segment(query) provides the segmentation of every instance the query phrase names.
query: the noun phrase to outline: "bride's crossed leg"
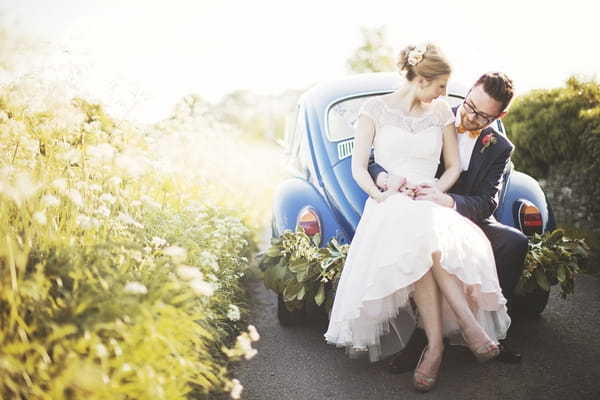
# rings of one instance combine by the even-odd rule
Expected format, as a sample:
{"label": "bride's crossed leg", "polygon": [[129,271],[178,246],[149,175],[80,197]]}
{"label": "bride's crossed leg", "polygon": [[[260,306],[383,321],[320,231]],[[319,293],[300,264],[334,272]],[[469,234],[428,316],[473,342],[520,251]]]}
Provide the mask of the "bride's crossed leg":
{"label": "bride's crossed leg", "polygon": [[439,252],[432,253],[433,265],[425,275],[414,284],[413,298],[418,308],[421,319],[428,341],[427,345],[415,370],[415,386],[422,390],[429,390],[434,384],[441,361],[444,348],[443,343],[442,310],[442,296],[444,297],[455,314],[462,333],[470,349],[481,362],[496,356],[499,348],[492,341],[476,319],[467,300],[463,286],[457,277],[449,273],[441,267],[440,260],[441,256]]}

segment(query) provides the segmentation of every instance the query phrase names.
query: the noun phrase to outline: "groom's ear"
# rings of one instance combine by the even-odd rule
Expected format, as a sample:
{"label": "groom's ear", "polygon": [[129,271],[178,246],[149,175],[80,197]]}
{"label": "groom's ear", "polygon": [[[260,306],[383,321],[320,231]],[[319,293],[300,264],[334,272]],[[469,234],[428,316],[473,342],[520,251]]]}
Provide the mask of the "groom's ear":
{"label": "groom's ear", "polygon": [[508,109],[500,113],[496,119],[500,120],[498,119],[500,119],[507,114],[508,114],[509,110]]}

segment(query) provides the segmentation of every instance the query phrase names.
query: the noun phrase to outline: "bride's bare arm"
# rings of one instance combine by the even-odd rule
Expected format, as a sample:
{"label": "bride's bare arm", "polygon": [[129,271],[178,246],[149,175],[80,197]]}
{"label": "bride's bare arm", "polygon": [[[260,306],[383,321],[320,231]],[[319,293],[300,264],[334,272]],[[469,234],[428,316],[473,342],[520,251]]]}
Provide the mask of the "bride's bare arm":
{"label": "bride's bare arm", "polygon": [[435,185],[441,192],[447,192],[452,187],[459,177],[460,173],[460,162],[455,127],[453,123],[452,123],[445,126],[443,130],[443,145],[442,149],[445,168],[444,172]]}
{"label": "bride's bare arm", "polygon": [[375,126],[371,118],[361,115],[357,120],[355,132],[355,139],[351,165],[353,177],[360,187],[371,197],[380,202],[387,198],[390,194],[397,193],[397,189],[393,191],[389,189],[381,193],[370,175],[367,168],[373,142],[375,135]]}

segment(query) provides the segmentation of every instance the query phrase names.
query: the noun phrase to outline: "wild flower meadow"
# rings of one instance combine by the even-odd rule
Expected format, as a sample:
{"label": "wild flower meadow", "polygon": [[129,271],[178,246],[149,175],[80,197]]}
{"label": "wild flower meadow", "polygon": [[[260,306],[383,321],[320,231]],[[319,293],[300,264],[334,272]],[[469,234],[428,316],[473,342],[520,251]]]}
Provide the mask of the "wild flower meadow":
{"label": "wild flower meadow", "polygon": [[207,398],[226,392],[239,399],[243,383],[229,378],[226,368],[230,360],[252,357],[256,352],[251,343],[260,337],[246,319],[241,279],[246,273],[269,212],[271,189],[279,168],[271,150],[263,144],[245,141],[240,134],[207,118],[189,126],[167,122],[143,129],[108,117],[101,107],[80,98],[63,97],[59,88],[49,89],[39,82],[25,80],[0,88],[0,373],[0,398],[13,399],[154,399]]}

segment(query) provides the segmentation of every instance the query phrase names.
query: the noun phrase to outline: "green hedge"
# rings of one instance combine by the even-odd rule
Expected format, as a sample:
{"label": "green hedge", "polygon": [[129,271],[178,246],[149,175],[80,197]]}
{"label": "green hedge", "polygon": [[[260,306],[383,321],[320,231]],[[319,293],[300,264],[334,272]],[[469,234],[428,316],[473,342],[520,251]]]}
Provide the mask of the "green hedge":
{"label": "green hedge", "polygon": [[581,172],[595,182],[600,174],[600,85],[595,81],[583,82],[572,76],[566,83],[565,87],[547,90],[534,90],[515,99],[511,107],[510,113],[505,116],[503,120],[516,149],[513,160],[517,168],[539,179],[547,176],[550,166],[566,161],[576,161],[585,168]]}

